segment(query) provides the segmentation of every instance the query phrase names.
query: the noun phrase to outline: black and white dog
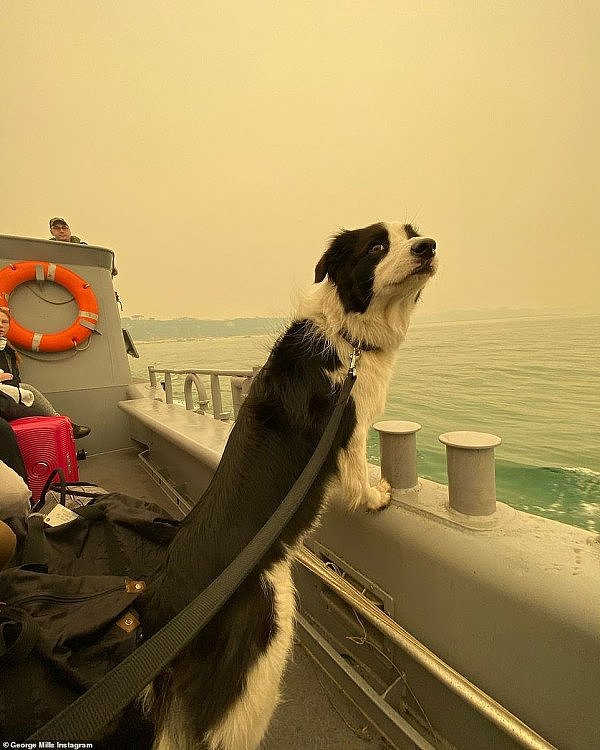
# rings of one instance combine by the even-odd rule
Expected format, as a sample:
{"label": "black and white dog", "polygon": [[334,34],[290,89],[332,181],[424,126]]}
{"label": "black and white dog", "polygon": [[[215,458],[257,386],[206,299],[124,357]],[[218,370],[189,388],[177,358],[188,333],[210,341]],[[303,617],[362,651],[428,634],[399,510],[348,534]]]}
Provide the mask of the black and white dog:
{"label": "black and white dog", "polygon": [[292,643],[295,600],[291,569],[295,549],[317,521],[327,499],[337,494],[353,507],[378,512],[390,503],[390,488],[384,480],[374,487],[369,486],[366,459],[366,431],[384,408],[387,388],[398,347],[404,339],[411,314],[423,287],[436,270],[435,240],[420,236],[410,224],[379,223],[336,235],[316,267],[315,286],[292,324],[276,343],[265,366],[256,377],[232,431],[213,481],[172,542],[166,566],[141,602],[141,621],[148,635],[163,625],[213,580],[255,535],[285,497],[311,456],[331,414],[355,348],[361,351],[354,388],[329,458],[293,520],[240,589],[176,662],[146,690],[141,704],[154,729],[153,747],[163,750],[251,750],[260,744],[278,701],[280,681]]}

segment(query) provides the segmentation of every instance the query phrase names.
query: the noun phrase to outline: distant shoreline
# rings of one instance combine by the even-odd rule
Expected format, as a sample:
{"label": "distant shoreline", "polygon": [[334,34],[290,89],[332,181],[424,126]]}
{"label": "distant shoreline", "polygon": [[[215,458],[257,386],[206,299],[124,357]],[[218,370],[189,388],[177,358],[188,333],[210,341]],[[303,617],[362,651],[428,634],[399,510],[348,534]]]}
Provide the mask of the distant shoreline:
{"label": "distant shoreline", "polygon": [[[282,318],[241,318],[226,320],[212,320],[189,318],[181,318],[166,320],[137,317],[133,318],[123,317],[121,320],[123,328],[127,329],[133,340],[140,344],[153,343],[172,343],[220,338],[234,338],[273,335],[279,334],[288,321]],[[456,311],[436,317],[427,315],[422,317],[417,314],[413,320],[412,327],[427,327],[441,325],[459,325],[469,323],[475,324],[538,319],[585,318],[600,316],[600,312],[552,311],[543,311],[524,310]],[[470,314],[474,317],[463,317]]]}

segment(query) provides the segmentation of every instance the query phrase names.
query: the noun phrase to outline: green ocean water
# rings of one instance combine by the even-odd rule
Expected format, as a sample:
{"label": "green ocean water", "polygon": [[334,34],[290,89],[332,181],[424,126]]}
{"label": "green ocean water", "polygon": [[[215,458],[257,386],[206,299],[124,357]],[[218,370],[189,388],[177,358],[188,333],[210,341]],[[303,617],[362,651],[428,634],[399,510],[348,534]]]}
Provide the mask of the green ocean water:
{"label": "green ocean water", "polygon": [[[417,437],[418,471],[421,476],[446,484],[445,449],[437,437],[446,431],[471,430],[496,434],[503,439],[496,451],[497,499],[523,510],[594,531],[600,531],[600,316],[572,317],[546,317],[413,325],[398,357],[383,418],[415,421],[422,425]],[[278,330],[271,335],[182,341],[139,343],[140,360],[131,360],[134,375],[146,377],[148,366],[182,368],[247,368],[264,363]],[[371,431],[368,446],[369,461],[379,462],[377,434]]]}

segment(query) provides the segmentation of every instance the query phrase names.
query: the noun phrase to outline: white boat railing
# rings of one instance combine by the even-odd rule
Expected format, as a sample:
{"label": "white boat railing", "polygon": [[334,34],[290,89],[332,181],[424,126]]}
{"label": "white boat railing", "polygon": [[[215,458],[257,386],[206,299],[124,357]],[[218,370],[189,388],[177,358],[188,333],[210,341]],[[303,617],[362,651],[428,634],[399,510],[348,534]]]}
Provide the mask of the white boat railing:
{"label": "white boat railing", "polygon": [[[166,403],[173,404],[173,376],[185,376],[183,388],[183,393],[186,409],[205,413],[209,407],[211,401],[214,419],[226,421],[232,418],[232,412],[224,410],[221,378],[230,378],[231,400],[234,420],[248,392],[253,377],[260,368],[256,367],[248,370],[194,369],[185,369],[157,368],[149,365],[148,370],[151,390],[158,390],[159,384],[157,376],[165,376],[161,384],[164,389]],[[200,376],[208,376],[210,380],[210,400],[204,384]],[[193,390],[191,386],[195,386],[198,396],[198,407],[194,406]]]}

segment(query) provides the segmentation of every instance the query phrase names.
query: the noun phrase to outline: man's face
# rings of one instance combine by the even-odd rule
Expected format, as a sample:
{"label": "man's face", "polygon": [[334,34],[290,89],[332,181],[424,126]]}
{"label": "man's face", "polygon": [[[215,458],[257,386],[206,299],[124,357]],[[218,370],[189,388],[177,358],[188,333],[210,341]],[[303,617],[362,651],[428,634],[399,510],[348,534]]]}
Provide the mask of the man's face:
{"label": "man's face", "polygon": [[53,237],[57,240],[62,241],[69,242],[71,238],[71,232],[69,226],[65,223],[57,222],[52,225],[51,229],[51,233]]}

